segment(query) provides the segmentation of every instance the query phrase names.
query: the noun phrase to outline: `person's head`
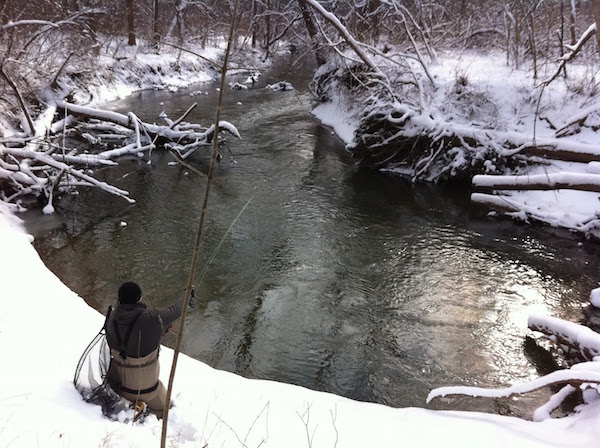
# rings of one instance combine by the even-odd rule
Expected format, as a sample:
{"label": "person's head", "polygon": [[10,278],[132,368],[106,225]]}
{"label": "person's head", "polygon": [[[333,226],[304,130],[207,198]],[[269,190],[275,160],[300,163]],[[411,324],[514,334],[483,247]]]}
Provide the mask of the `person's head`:
{"label": "person's head", "polygon": [[142,291],[138,284],[134,282],[124,282],[120,287],[118,291],[118,303],[123,304],[135,304],[139,302],[141,298]]}

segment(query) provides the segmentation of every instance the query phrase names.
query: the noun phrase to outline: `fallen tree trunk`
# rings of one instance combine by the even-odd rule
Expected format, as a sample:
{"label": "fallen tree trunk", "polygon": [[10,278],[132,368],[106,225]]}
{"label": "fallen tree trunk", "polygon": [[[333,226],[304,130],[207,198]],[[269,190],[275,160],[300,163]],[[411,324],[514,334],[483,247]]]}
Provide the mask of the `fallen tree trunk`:
{"label": "fallen tree trunk", "polygon": [[[127,192],[92,177],[86,167],[93,166],[113,166],[118,164],[112,159],[129,154],[151,153],[157,142],[172,150],[183,160],[200,147],[210,145],[215,137],[215,124],[207,128],[183,121],[195,105],[191,107],[178,119],[173,121],[162,115],[167,125],[144,123],[132,112],[125,114],[72,104],[64,101],[59,101],[52,105],[29,127],[36,130],[37,136],[21,135],[3,139],[0,143],[0,179],[6,180],[10,188],[2,194],[1,200],[11,201],[26,195],[43,195],[49,200],[43,212],[51,213],[55,210],[51,203],[56,195],[80,186],[93,186],[115,195],[122,197],[131,203],[135,202]],[[86,144],[72,148],[65,147],[65,136],[77,134]],[[240,139],[240,134],[232,124],[226,121],[220,121],[218,131],[225,130]],[[64,118],[51,124],[57,108],[62,109]],[[88,154],[91,148],[95,149],[96,154]],[[47,137],[45,129],[51,137]],[[60,145],[55,143],[62,140]]]}
{"label": "fallen tree trunk", "polygon": [[71,166],[56,160],[49,156],[38,152],[24,149],[25,150],[20,150],[8,148],[0,148],[0,154],[7,154],[36,160],[44,164],[65,172],[111,193],[125,198],[128,202],[133,203],[136,201],[128,197],[128,192],[125,191],[112,186],[104,182],[98,181],[92,177],[72,168]]}
{"label": "fallen tree trunk", "polygon": [[[586,163],[600,161],[600,151],[597,145],[583,143],[557,138],[532,138],[530,134],[485,129],[474,125],[443,121],[408,110],[400,104],[389,104],[362,121],[359,129],[356,145],[352,151],[359,164],[366,167],[381,168],[393,168],[397,165],[407,165],[413,168],[417,178],[427,180],[437,180],[446,173],[452,177],[456,175],[468,177],[474,173],[485,172],[485,161],[492,161],[500,173],[507,167],[514,168],[520,163],[541,163],[547,159]],[[423,148],[436,148],[429,155]],[[427,170],[420,169],[423,162],[427,163]]]}
{"label": "fallen tree trunk", "polygon": [[473,193],[471,196],[471,202],[478,205],[486,207],[499,212],[512,213],[516,213],[521,210],[519,206],[515,203],[513,203],[510,199],[503,196],[494,195],[478,193]]}
{"label": "fallen tree trunk", "polygon": [[[153,138],[161,138],[168,141],[185,143],[196,142],[196,143],[203,142],[210,144],[212,140],[215,128],[213,124],[203,132],[199,132],[191,130],[178,130],[176,126],[163,126],[141,122],[137,123],[135,118],[131,114],[126,115],[111,111],[96,109],[90,107],[77,105],[61,101],[57,102],[58,107],[67,111],[67,113],[86,120],[94,119],[113,123],[134,131],[139,124]],[[242,139],[236,128],[230,123],[226,121],[220,121],[219,126],[219,131],[226,130],[236,137]]]}
{"label": "fallen tree trunk", "polygon": [[531,156],[564,161],[586,163],[600,161],[600,154],[597,145],[593,145],[575,142],[556,139],[537,139],[537,144],[546,140],[547,145],[538,145],[532,144],[524,148],[522,153]]}
{"label": "fallen tree trunk", "polygon": [[477,175],[473,177],[472,186],[481,191],[504,190],[546,190],[569,189],[594,192],[600,192],[600,175],[596,174],[568,173],[554,173],[550,174],[546,174],[515,176],[503,176]]}
{"label": "fallen tree trunk", "polygon": [[[533,415],[533,421],[540,421],[550,418],[550,414],[562,404],[567,397],[578,390],[592,389],[597,393],[600,382],[600,362],[594,361],[588,361],[574,364],[568,369],[558,370],[527,382],[500,389],[490,389],[479,387],[460,386],[442,387],[433,390],[428,394],[427,403],[437,398],[456,396],[467,396],[492,399],[506,398],[531,392],[541,388],[563,386],[558,392],[551,396],[547,403],[537,408]],[[576,350],[586,359],[592,359],[600,354],[600,335],[589,328],[557,318],[545,316],[531,315],[528,321],[529,328],[543,333],[556,343],[566,345],[568,349]],[[588,400],[584,398],[584,403],[588,403]],[[583,398],[582,393],[578,397]]]}
{"label": "fallen tree trunk", "polygon": [[555,343],[566,346],[578,352],[586,360],[591,361],[595,357],[600,355],[600,335],[587,327],[552,317],[531,315],[528,320],[528,328],[534,331],[540,332],[549,337]]}

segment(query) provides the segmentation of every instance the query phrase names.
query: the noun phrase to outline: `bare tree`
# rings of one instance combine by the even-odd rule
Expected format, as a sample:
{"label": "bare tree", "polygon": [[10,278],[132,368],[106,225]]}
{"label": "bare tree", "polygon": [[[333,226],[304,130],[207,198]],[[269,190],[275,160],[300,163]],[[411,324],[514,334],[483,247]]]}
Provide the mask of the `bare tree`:
{"label": "bare tree", "polygon": [[128,33],[128,45],[132,46],[136,46],[136,38],[134,24],[134,0],[127,0],[127,11]]}
{"label": "bare tree", "polygon": [[174,15],[168,30],[166,34],[167,38],[171,36],[176,29],[177,31],[177,35],[179,44],[182,45],[184,44],[186,31],[185,22],[185,11],[188,6],[188,0],[178,0],[175,6],[175,10]]}
{"label": "bare tree", "polygon": [[592,0],[592,6],[593,14],[596,26],[596,33],[597,49],[600,54],[600,0]]}
{"label": "bare tree", "polygon": [[265,58],[269,57],[270,48],[271,26],[271,13],[269,12],[271,5],[271,0],[266,0],[266,7],[268,11],[265,17],[266,28],[265,35],[265,52],[266,50]]}
{"label": "bare tree", "polygon": [[569,26],[571,40],[570,44],[573,45],[576,43],[576,15],[575,0],[569,0],[570,2]]}
{"label": "bare tree", "polygon": [[160,43],[161,35],[160,37],[159,27],[160,15],[159,0],[153,0],[153,8],[152,31],[152,40],[155,50],[158,50]]}
{"label": "bare tree", "polygon": [[251,45],[253,49],[256,48],[256,42],[257,26],[256,19],[258,7],[258,1],[256,0],[252,0],[252,5],[251,26]]}
{"label": "bare tree", "polygon": [[321,52],[318,40],[317,31],[311,13],[305,0],[298,0],[303,19],[308,33],[315,56],[317,63],[319,66],[324,64],[326,60],[325,59]]}

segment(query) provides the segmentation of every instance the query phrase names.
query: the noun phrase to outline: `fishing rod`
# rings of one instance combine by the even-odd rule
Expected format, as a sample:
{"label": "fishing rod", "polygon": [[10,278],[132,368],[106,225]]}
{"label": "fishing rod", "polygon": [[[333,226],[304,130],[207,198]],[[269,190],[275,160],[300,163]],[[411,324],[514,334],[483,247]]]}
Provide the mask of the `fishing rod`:
{"label": "fishing rod", "polygon": [[[213,139],[213,143],[210,166],[208,173],[204,197],[200,215],[192,259],[184,300],[176,344],[174,349],[173,360],[167,390],[167,395],[163,412],[163,417],[161,437],[161,448],[166,448],[167,428],[169,410],[173,384],[175,375],[178,357],[180,352],[186,315],[191,295],[191,291],[198,260],[202,232],[207,210],[210,189],[215,168],[218,151],[218,139],[216,134]],[[232,41],[236,15],[239,0],[235,0],[231,13],[231,20],[227,45],[225,52],[223,65],[221,69],[221,79],[218,99],[215,116],[215,132],[218,133],[223,94],[225,87],[225,79]]]}

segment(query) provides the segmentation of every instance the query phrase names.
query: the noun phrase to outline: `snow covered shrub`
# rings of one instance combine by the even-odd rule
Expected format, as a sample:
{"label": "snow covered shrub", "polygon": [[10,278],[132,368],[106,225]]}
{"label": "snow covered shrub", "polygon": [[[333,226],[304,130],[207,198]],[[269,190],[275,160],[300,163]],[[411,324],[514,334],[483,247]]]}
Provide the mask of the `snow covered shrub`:
{"label": "snow covered shrub", "polygon": [[309,87],[311,89],[314,99],[322,103],[328,102],[340,96],[354,97],[355,100],[359,100],[365,84],[368,80],[365,73],[367,71],[363,65],[341,60],[338,56],[329,58],[327,63],[319,67],[315,73]]}
{"label": "snow covered shrub", "polygon": [[568,77],[565,80],[568,91],[576,95],[589,95],[590,98],[598,95],[598,92],[600,84],[600,68],[596,65],[590,65],[582,67],[576,66],[572,67]]}
{"label": "snow covered shrub", "polygon": [[478,90],[473,86],[469,84],[465,77],[460,76],[446,95],[444,103],[440,107],[440,112],[450,121],[457,121],[461,123],[490,128],[498,127],[498,108],[494,102],[487,96],[485,92]]}

